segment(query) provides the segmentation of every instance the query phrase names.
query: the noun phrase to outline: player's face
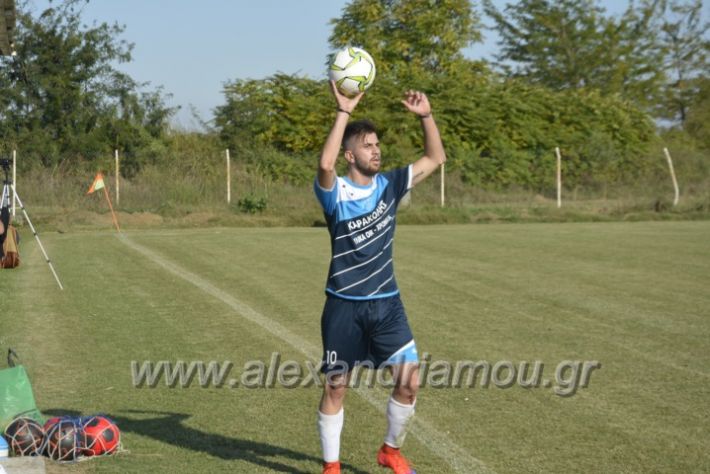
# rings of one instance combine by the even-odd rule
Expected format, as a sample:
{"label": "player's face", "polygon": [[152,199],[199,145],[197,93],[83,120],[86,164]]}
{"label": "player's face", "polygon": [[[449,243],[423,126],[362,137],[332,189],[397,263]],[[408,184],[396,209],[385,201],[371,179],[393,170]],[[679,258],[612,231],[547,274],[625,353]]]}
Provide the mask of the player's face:
{"label": "player's face", "polygon": [[352,154],[351,164],[362,174],[369,177],[373,176],[379,171],[381,164],[379,141],[376,133],[370,133],[360,137],[354,137],[352,146],[349,150]]}

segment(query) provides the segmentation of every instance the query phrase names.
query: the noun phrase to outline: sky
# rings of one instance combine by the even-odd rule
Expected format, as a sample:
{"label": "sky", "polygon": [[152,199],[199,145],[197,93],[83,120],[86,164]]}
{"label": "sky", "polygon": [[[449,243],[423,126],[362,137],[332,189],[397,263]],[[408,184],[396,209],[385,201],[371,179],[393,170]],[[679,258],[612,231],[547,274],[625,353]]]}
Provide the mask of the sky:
{"label": "sky", "polygon": [[[261,79],[279,72],[319,79],[326,77],[326,57],[331,51],[328,41],[332,29],[331,20],[340,16],[348,0],[91,0],[84,8],[82,16],[86,25],[104,22],[126,26],[120,38],[134,44],[131,63],[118,64],[117,68],[127,73],[137,81],[150,83],[145,90],[153,90],[159,86],[172,95],[167,105],[182,107],[173,119],[173,126],[179,129],[199,129],[199,122],[193,118],[193,110],[204,122],[213,119],[213,110],[224,102],[223,89],[225,82],[237,79]],[[496,50],[496,38],[492,31],[484,31],[484,42],[473,45],[464,51],[465,56],[473,59],[492,58]],[[607,12],[616,15],[622,13],[627,1],[603,0]],[[48,6],[47,0],[31,0],[30,6],[39,13]],[[500,10],[508,1],[493,0]],[[484,24],[491,22],[483,17]]]}

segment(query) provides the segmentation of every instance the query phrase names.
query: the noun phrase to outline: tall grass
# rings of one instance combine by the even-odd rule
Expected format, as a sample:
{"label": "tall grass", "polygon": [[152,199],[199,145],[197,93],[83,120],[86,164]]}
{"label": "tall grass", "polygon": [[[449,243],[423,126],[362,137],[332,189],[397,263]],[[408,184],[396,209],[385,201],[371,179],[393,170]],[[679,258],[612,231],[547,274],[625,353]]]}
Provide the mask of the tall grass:
{"label": "tall grass", "polygon": [[[120,178],[120,201],[116,202],[115,176],[108,171],[106,181],[123,227],[226,225],[231,226],[303,226],[324,225],[324,219],[312,192],[311,176],[315,174],[315,156],[311,167],[307,158],[290,156],[269,150],[247,149],[231,153],[231,202],[227,203],[226,157],[216,138],[180,133],[162,150],[135,175]],[[438,171],[412,191],[411,203],[402,206],[399,222],[420,224],[433,223],[513,222],[684,219],[707,218],[710,213],[710,169],[705,155],[681,143],[674,148],[675,167],[681,187],[681,199],[678,206],[672,206],[673,190],[663,154],[659,149],[648,174],[632,183],[591,182],[562,189],[562,208],[557,208],[555,189],[489,189],[469,185],[458,172],[447,173],[445,188],[446,207],[440,207],[440,175]],[[111,227],[111,221],[103,194],[85,195],[97,169],[86,165],[79,171],[70,171],[60,167],[53,169],[35,168],[20,172],[17,179],[18,191],[33,219],[52,228]],[[112,169],[112,156],[97,161],[104,170]],[[285,177],[274,177],[274,170],[288,168]],[[256,209],[254,203],[264,204]]]}

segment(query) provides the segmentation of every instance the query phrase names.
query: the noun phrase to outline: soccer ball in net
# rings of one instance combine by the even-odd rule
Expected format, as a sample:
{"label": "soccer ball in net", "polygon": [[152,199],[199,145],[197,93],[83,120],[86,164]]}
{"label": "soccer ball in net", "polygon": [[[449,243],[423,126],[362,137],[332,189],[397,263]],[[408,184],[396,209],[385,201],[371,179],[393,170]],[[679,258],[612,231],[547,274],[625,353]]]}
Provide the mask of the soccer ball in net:
{"label": "soccer ball in net", "polygon": [[52,417],[46,421],[43,427],[44,433],[48,433],[51,427],[55,424],[61,420],[61,417]]}
{"label": "soccer ball in net", "polygon": [[80,426],[73,419],[65,418],[61,418],[49,426],[46,435],[46,453],[52,460],[68,462],[76,461],[81,454],[80,436]]}
{"label": "soccer ball in net", "polygon": [[97,415],[82,419],[83,435],[84,436],[83,449],[84,454],[88,456],[93,456],[113,453],[118,449],[120,442],[120,432],[116,424],[104,416]]}
{"label": "soccer ball in net", "polygon": [[44,439],[44,432],[41,425],[32,419],[23,417],[14,419],[7,427],[4,434],[10,446],[11,452],[17,456],[32,456],[41,454],[41,449]]}
{"label": "soccer ball in net", "polygon": [[351,97],[368,89],[374,81],[376,73],[375,63],[371,56],[363,49],[355,47],[347,47],[335,53],[329,69],[329,79],[335,81],[339,91],[345,95]]}

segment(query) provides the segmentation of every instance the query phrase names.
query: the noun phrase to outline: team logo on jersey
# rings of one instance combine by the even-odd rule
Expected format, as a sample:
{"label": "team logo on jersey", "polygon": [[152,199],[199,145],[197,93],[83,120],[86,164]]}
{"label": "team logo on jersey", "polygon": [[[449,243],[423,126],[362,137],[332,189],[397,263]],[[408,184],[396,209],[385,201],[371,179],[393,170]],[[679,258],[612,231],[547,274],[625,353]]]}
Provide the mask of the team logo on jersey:
{"label": "team logo on jersey", "polygon": [[387,208],[387,206],[384,201],[380,201],[376,209],[370,214],[364,217],[352,220],[347,223],[348,228],[351,232],[359,229],[365,226],[370,224],[380,218]]}

